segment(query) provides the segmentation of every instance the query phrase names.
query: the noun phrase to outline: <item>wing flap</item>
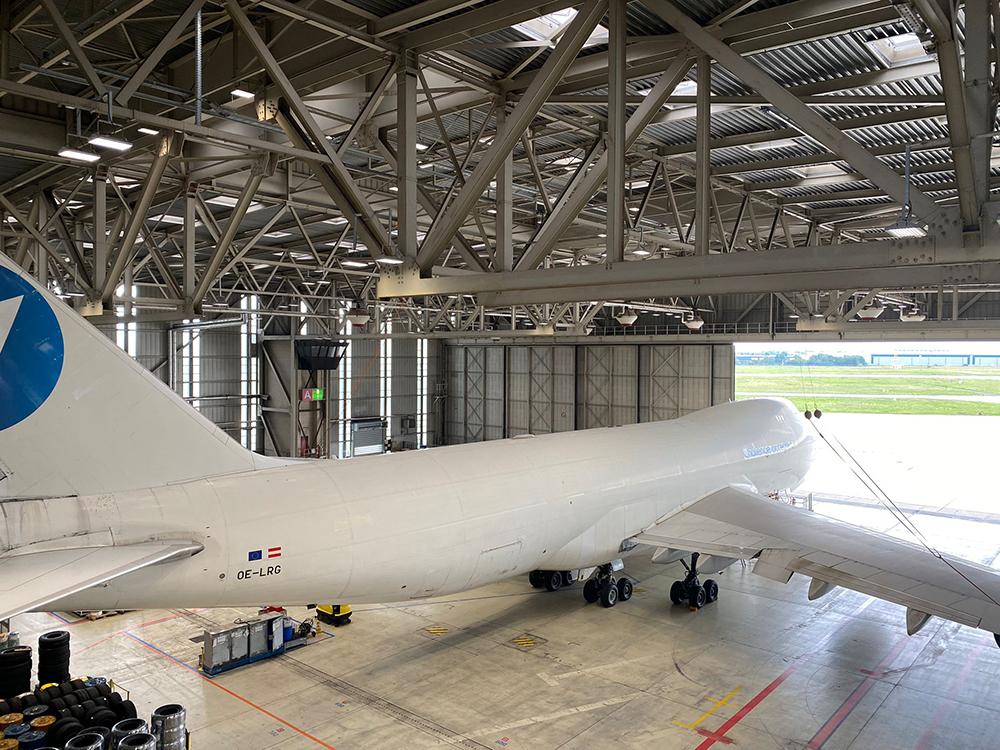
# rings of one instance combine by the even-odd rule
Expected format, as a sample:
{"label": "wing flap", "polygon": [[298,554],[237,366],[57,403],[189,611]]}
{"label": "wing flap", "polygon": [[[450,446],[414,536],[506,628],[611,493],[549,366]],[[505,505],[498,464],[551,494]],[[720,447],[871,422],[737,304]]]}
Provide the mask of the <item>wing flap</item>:
{"label": "wing flap", "polygon": [[994,632],[1000,632],[1000,571],[953,557],[938,558],[926,548],[771,500],[741,488],[729,487],[714,493],[665,518],[635,537],[637,541],[660,547],[746,559],[758,557],[754,572],[784,583],[795,573],[890,601],[918,611]]}
{"label": "wing flap", "polygon": [[39,551],[12,550],[0,556],[0,621],[20,613],[34,610],[88,588],[105,583],[151,565],[188,557],[202,550],[202,546],[194,542],[179,541],[175,542],[150,542],[126,545],[81,547]]}

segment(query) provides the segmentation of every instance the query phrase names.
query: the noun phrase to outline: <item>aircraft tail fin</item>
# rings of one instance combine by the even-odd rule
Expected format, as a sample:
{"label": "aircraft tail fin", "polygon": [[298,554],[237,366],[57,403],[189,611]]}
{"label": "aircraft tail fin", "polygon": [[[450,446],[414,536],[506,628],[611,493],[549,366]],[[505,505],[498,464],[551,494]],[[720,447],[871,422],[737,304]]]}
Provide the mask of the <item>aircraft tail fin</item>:
{"label": "aircraft tail fin", "polygon": [[97,329],[0,253],[0,497],[42,497],[97,494],[135,489],[260,468],[276,463],[243,448],[102,335]]}

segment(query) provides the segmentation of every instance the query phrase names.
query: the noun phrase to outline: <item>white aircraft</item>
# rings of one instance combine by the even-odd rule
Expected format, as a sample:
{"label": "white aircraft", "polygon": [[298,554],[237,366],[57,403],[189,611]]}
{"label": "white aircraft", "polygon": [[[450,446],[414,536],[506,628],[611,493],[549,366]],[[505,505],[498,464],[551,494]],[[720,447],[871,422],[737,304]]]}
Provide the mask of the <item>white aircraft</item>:
{"label": "white aircraft", "polygon": [[245,606],[273,603],[303,605],[320,601],[391,602],[442,596],[528,572],[533,585],[559,588],[579,570],[588,575],[583,594],[609,607],[632,595],[629,579],[618,575],[622,552],[640,543],[654,546],[662,563],[691,555],[690,573],[671,590],[672,601],[698,607],[716,600],[716,582],[699,579],[742,559],[755,559],[755,573],[786,583],[795,572],[811,577],[810,599],[841,586],[904,605],[908,632],[916,632],[934,615],[995,633],[1000,632],[1000,576],[996,571],[773,501],[766,494],[796,486],[807,472],[815,443],[811,427],[786,400],[765,399],[726,404],[670,421],[503,440],[339,461],[305,461],[262,457],[239,446],[65,305],[0,256],[0,620],[26,611]]}

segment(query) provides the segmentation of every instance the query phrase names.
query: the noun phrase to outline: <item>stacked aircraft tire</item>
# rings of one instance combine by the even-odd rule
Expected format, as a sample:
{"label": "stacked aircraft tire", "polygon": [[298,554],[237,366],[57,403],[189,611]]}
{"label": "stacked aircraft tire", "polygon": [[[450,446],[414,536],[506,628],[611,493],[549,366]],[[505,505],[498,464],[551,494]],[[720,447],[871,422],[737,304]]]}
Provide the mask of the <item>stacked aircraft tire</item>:
{"label": "stacked aircraft tire", "polygon": [[38,679],[40,685],[53,684],[60,684],[69,680],[70,644],[70,635],[68,631],[52,631],[40,635],[38,643]]}
{"label": "stacked aircraft tire", "polygon": [[151,716],[152,733],[156,738],[156,750],[182,750],[187,746],[186,713],[184,707],[178,704],[167,704],[156,709]]}
{"label": "stacked aircraft tire", "polygon": [[[136,720],[137,713],[135,705],[113,690],[104,678],[66,680],[58,685],[48,684],[30,692],[26,691],[0,702],[0,742],[11,740],[19,744],[8,746],[20,750],[51,748],[75,750],[109,750],[112,746],[113,728],[127,720]],[[0,750],[7,749],[0,743]]]}
{"label": "stacked aircraft tire", "polygon": [[26,692],[30,689],[32,673],[32,651],[30,647],[24,646],[20,646],[0,652],[0,699],[6,699],[18,694]]}

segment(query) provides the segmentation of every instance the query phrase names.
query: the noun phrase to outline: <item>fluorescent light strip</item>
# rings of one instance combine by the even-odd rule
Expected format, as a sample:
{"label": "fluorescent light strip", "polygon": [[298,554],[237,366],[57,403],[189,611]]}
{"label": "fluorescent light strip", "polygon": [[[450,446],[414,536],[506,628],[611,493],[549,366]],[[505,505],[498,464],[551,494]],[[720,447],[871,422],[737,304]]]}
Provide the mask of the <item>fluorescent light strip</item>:
{"label": "fluorescent light strip", "polygon": [[127,151],[132,148],[132,144],[124,140],[108,136],[96,135],[88,139],[90,144],[98,147],[110,149],[121,152]]}
{"label": "fluorescent light strip", "polygon": [[61,157],[84,162],[95,162],[101,158],[99,154],[93,152],[76,149],[68,147],[64,147],[57,153]]}

